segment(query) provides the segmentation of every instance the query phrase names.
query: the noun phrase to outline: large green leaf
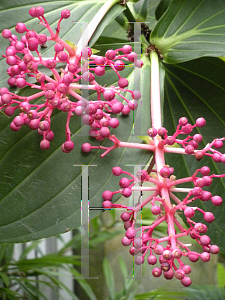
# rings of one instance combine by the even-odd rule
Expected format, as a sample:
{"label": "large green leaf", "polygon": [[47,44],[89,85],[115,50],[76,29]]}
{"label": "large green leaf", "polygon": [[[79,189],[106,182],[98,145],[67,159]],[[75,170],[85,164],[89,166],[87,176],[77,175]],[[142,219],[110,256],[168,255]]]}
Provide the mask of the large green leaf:
{"label": "large green leaf", "polygon": [[[48,0],[41,4],[45,11],[45,16],[52,29],[56,28],[62,9],[68,9],[72,12],[70,18],[61,22],[61,27],[59,37],[65,40],[72,41],[75,45],[79,41],[81,34],[87,26],[87,23],[91,21],[95,15],[105,3],[105,0],[83,1],[54,1]],[[15,31],[15,26],[17,22],[22,22],[26,24],[27,28],[31,30],[33,29],[39,33],[43,33],[49,36],[49,32],[46,28],[39,24],[39,19],[30,17],[29,10],[31,7],[40,5],[40,2],[36,0],[26,1],[28,0],[23,1],[23,7],[20,1],[11,1],[4,1],[0,3],[0,17],[1,21],[0,28],[0,33],[6,28],[11,30],[14,35],[15,33],[18,37],[22,36]],[[121,5],[117,4],[109,10],[100,23],[89,41],[89,45],[92,46],[97,40],[106,26],[118,16],[124,9]],[[5,64],[5,58],[0,57],[0,67],[1,71],[0,78],[0,86],[4,86],[7,82],[8,76],[6,71],[9,66]],[[40,49],[41,54],[47,57],[52,57],[54,54],[54,44],[56,43],[50,41],[46,44],[49,47]],[[1,37],[0,47],[0,51],[3,55],[7,46],[9,46],[9,42]]]}
{"label": "large green leaf", "polygon": [[155,44],[157,48],[161,51],[165,62],[170,63],[175,63],[182,62],[205,56],[214,56],[212,57],[224,56],[225,52],[225,2],[218,0],[211,1],[205,0],[173,0],[165,13],[157,23],[151,34],[151,43]]}
{"label": "large green leaf", "polygon": [[[225,77],[222,75],[225,71],[225,64],[222,60],[215,58],[203,58],[192,61],[175,65],[164,65],[165,73],[165,91],[164,114],[164,126],[168,129],[169,135],[174,133],[180,117],[188,117],[189,123],[194,124],[197,117],[204,117],[206,120],[206,127],[198,128],[197,132],[203,135],[203,141],[200,146],[203,147],[214,139],[224,137],[225,133],[225,120],[224,122],[225,108],[224,102],[225,96]],[[193,174],[197,168],[201,168],[204,165],[210,166],[211,174],[224,174],[224,164],[213,162],[211,158],[204,157],[201,161],[196,161],[194,156],[171,154],[166,154],[166,161],[169,165],[174,167],[177,178],[187,177]],[[220,246],[220,251],[225,252],[225,225],[224,221],[225,215],[225,205],[224,203],[219,207],[212,205],[211,201],[204,202],[202,201],[196,201],[193,205],[198,206],[205,211],[211,211],[215,216],[215,221],[208,225],[208,232],[213,244]],[[209,188],[213,195],[220,195],[225,201],[225,183],[224,179],[214,178],[212,184]],[[195,221],[201,222],[205,223],[201,213],[196,213]],[[223,147],[220,152],[225,152]],[[185,194],[182,194],[183,199]]]}
{"label": "large green leaf", "polygon": [[150,0],[140,0],[136,3],[127,2],[129,3],[127,4],[132,13],[135,18],[136,21],[139,22],[144,22],[146,20],[147,16],[148,7],[150,2]]}

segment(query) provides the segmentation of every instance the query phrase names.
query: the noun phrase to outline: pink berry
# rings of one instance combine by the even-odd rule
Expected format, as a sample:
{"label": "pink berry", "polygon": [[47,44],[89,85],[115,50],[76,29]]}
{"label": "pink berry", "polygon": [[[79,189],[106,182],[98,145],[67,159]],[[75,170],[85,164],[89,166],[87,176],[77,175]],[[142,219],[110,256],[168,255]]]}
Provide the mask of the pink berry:
{"label": "pink berry", "polygon": [[64,147],[66,151],[72,151],[74,148],[74,143],[71,141],[67,141],[64,143]]}
{"label": "pink berry", "polygon": [[166,144],[169,145],[173,145],[175,142],[175,138],[172,136],[167,136],[167,138],[165,140]]}
{"label": "pink berry", "polygon": [[204,182],[204,186],[210,186],[212,182],[212,181],[211,177],[207,176],[203,176],[202,178]]}
{"label": "pink berry", "polygon": [[209,261],[211,257],[210,254],[211,253],[206,252],[202,252],[204,253],[201,253],[200,257],[202,261],[207,262]]}
{"label": "pink berry", "polygon": [[113,205],[111,201],[107,200],[105,202],[104,200],[102,204],[104,208],[111,208]]}
{"label": "pink berry", "polygon": [[8,86],[14,87],[16,82],[16,78],[14,77],[10,77],[7,81],[7,83],[10,85]]}
{"label": "pink berry", "polygon": [[70,16],[70,11],[67,9],[63,10],[61,13],[61,17],[64,19],[68,19]]}
{"label": "pink berry", "polygon": [[126,236],[122,238],[122,243],[124,246],[128,246],[132,243],[132,239],[128,239]]}
{"label": "pink berry", "polygon": [[120,102],[118,100],[118,102],[112,105],[111,108],[112,112],[115,114],[120,113],[122,110],[124,105]]}
{"label": "pink berry", "polygon": [[204,224],[200,223],[196,223],[194,227],[194,229],[198,232],[203,233],[207,232],[207,226]]}
{"label": "pink berry", "polygon": [[105,57],[109,60],[113,60],[116,56],[116,52],[115,51],[110,49],[111,50],[109,50],[105,53]]}
{"label": "pink berry", "polygon": [[179,249],[174,249],[172,252],[172,256],[177,259],[181,258],[182,254],[182,251],[178,248]]}
{"label": "pink berry", "polygon": [[164,137],[167,133],[167,131],[164,127],[160,127],[158,130],[158,135],[164,138]]}
{"label": "pink berry", "polygon": [[35,37],[33,37],[29,39],[28,42],[28,46],[29,50],[33,51],[37,50],[39,42],[38,41]]}
{"label": "pink berry", "polygon": [[198,187],[203,187],[204,185],[204,180],[202,178],[198,178],[195,183],[195,186]]}
{"label": "pink berry", "polygon": [[115,118],[111,118],[109,122],[109,126],[113,128],[117,128],[119,125],[119,120]]}
{"label": "pink berry", "polygon": [[105,58],[101,56],[97,56],[94,60],[94,63],[98,66],[104,66],[105,62]]}
{"label": "pink berry", "polygon": [[47,139],[43,139],[40,143],[40,145],[41,149],[45,150],[50,148],[50,143]]}
{"label": "pink berry", "polygon": [[164,178],[168,178],[170,176],[170,172],[169,168],[165,166],[166,167],[163,167],[160,171],[160,175]]}
{"label": "pink berry", "polygon": [[185,277],[181,280],[182,285],[186,287],[190,286],[192,283],[191,279],[187,276],[183,276]]}
{"label": "pink berry", "polygon": [[195,149],[194,148],[192,145],[189,145],[185,147],[185,153],[189,155],[193,154]]}
{"label": "pink berry", "polygon": [[112,174],[116,176],[120,176],[122,173],[122,169],[119,167],[113,167],[112,172]]}
{"label": "pink berry", "polygon": [[204,220],[209,223],[213,222],[215,219],[214,215],[210,212],[206,212],[204,215]]}
{"label": "pink berry", "polygon": [[23,42],[19,41],[18,40],[15,44],[15,49],[18,51],[22,51],[24,48],[25,47]]}
{"label": "pink berry", "polygon": [[62,83],[60,83],[57,87],[58,92],[62,94],[65,94],[67,92],[68,88],[68,86],[66,84]]}
{"label": "pink berry", "polygon": [[176,269],[175,276],[178,280],[182,280],[184,278],[185,274],[185,273],[182,269],[178,269],[177,271]]}
{"label": "pink berry", "polygon": [[14,46],[10,46],[6,48],[5,54],[8,56],[14,56],[16,53],[17,52],[15,47]]}
{"label": "pink berry", "polygon": [[196,134],[193,136],[193,140],[198,143],[201,143],[203,138],[201,134]]}
{"label": "pink berry", "polygon": [[206,235],[204,235],[200,237],[200,243],[205,246],[208,246],[211,242],[210,238]]}
{"label": "pink berry", "polygon": [[17,64],[17,60],[16,57],[12,56],[8,56],[6,59],[6,63],[11,66],[16,65]]}
{"label": "pink berry", "polygon": [[9,92],[7,88],[4,87],[0,89],[0,96],[1,96],[8,93]]}
{"label": "pink berry", "polygon": [[49,130],[46,135],[46,139],[49,141],[52,141],[54,137],[54,133],[50,130]]}
{"label": "pink berry", "polygon": [[157,134],[157,130],[154,128],[149,128],[147,132],[147,134],[151,137],[155,137]]}
{"label": "pink berry", "polygon": [[221,162],[221,155],[217,153],[214,153],[212,156],[213,161],[218,163]]}
{"label": "pink berry", "polygon": [[134,90],[133,93],[133,99],[135,100],[139,100],[141,98],[141,94],[140,91],[136,90]]}
{"label": "pink berry", "polygon": [[209,201],[211,199],[212,195],[211,193],[207,191],[203,191],[200,197],[201,200],[204,201]]}
{"label": "pink berry", "polygon": [[12,123],[11,121],[10,128],[12,131],[19,131],[21,127],[22,126],[16,126],[13,121]]}
{"label": "pink berry", "polygon": [[222,154],[221,157],[221,162],[225,164],[225,154]]}
{"label": "pink berry", "polygon": [[183,272],[184,270],[185,274],[190,274],[191,272],[191,267],[188,265],[184,265],[183,268]]}
{"label": "pink berry", "polygon": [[134,62],[136,61],[138,57],[136,53],[134,52],[132,52],[128,54],[127,57],[129,61]]}
{"label": "pink berry", "polygon": [[88,153],[91,151],[91,145],[89,143],[85,143],[81,145],[83,146],[81,147],[83,152]]}
{"label": "pink berry", "polygon": [[121,112],[123,115],[128,115],[130,113],[130,109],[128,105],[124,105],[124,106]]}
{"label": "pink berry", "polygon": [[115,98],[115,92],[111,89],[106,89],[103,93],[103,98],[104,96],[105,100],[110,101]]}
{"label": "pink berry", "polygon": [[136,100],[130,100],[128,104],[128,107],[132,110],[136,110],[138,106],[138,104]]}
{"label": "pink berry", "polygon": [[62,62],[66,62],[68,59],[69,58],[67,53],[64,51],[60,51],[57,56],[60,61]]}
{"label": "pink berry", "polygon": [[14,114],[15,108],[14,108],[10,106],[6,106],[4,109],[4,113],[8,116],[12,116]]}
{"label": "pink berry", "polygon": [[185,117],[181,117],[179,120],[179,124],[180,126],[184,126],[188,123],[188,119]]}
{"label": "pink berry", "polygon": [[43,121],[39,123],[39,126],[40,130],[45,131],[47,131],[49,128],[50,127],[49,122],[45,121]]}
{"label": "pink berry", "polygon": [[125,188],[129,187],[130,183],[130,180],[128,178],[124,177],[120,179],[119,184],[121,188]]}
{"label": "pink berry", "polygon": [[213,196],[211,199],[213,205],[218,206],[220,206],[221,205],[223,201],[221,197],[219,196]]}
{"label": "pink berry", "polygon": [[197,253],[193,252],[189,254],[188,257],[190,261],[195,262],[199,260],[199,257]]}
{"label": "pink berry", "polygon": [[15,84],[18,88],[22,88],[26,86],[27,83],[25,82],[27,81],[22,78],[17,78]]}
{"label": "pink berry", "polygon": [[128,54],[132,52],[132,47],[129,45],[124,45],[121,50],[122,50],[122,51],[124,54]]}
{"label": "pink berry", "polygon": [[105,73],[105,68],[100,66],[97,66],[94,70],[95,74],[98,76],[103,76]]}
{"label": "pink berry", "polygon": [[201,174],[204,176],[209,175],[210,174],[210,170],[209,167],[205,166],[203,166],[200,170]]}
{"label": "pink berry", "polygon": [[103,192],[102,197],[104,200],[111,200],[113,196],[113,193],[111,191],[107,190]]}
{"label": "pink berry", "polygon": [[213,146],[217,149],[219,149],[223,147],[223,141],[222,140],[218,140],[214,142]]}
{"label": "pink berry", "polygon": [[195,213],[194,209],[190,207],[187,207],[184,211],[184,215],[189,218],[190,218],[194,217]]}
{"label": "pink berry", "polygon": [[102,127],[99,132],[102,137],[105,138],[109,136],[110,135],[110,131],[108,127]]}
{"label": "pink berry", "polygon": [[135,264],[138,265],[142,265],[144,262],[144,257],[140,256],[137,256],[135,259]]}
{"label": "pink berry", "polygon": [[195,157],[197,161],[200,161],[204,156],[204,152],[202,151],[199,151],[195,152]]}
{"label": "pink berry", "polygon": [[173,256],[171,251],[169,250],[165,250],[162,255],[165,260],[170,260]]}
{"label": "pink berry", "polygon": [[8,29],[4,29],[2,32],[2,37],[6,39],[9,39],[11,36],[12,35],[10,30]]}
{"label": "pink berry", "polygon": [[128,188],[124,188],[122,192],[122,195],[127,198],[128,198],[132,195],[132,191],[131,188],[127,187]]}
{"label": "pink berry", "polygon": [[157,259],[156,256],[152,255],[149,255],[147,259],[148,264],[153,265],[155,265],[157,263]]}
{"label": "pink berry", "polygon": [[151,211],[153,215],[157,215],[160,214],[161,210],[159,206],[155,205],[153,205],[151,209]]}
{"label": "pink berry", "polygon": [[192,132],[193,127],[192,126],[192,125],[188,123],[184,126],[182,126],[182,130],[184,134],[190,134],[188,133]]}
{"label": "pink berry", "polygon": [[144,63],[140,60],[135,60],[135,62],[134,62],[136,67],[138,68],[142,68],[143,64]]}
{"label": "pink berry", "polygon": [[114,64],[114,68],[118,71],[120,71],[124,70],[125,66],[124,62],[121,60],[117,60]]}
{"label": "pink berry", "polygon": [[78,70],[78,66],[76,64],[72,64],[72,63],[68,65],[68,71],[72,73],[74,73]]}
{"label": "pink berry", "polygon": [[122,213],[120,217],[121,217],[122,221],[126,222],[130,220],[131,214],[127,212],[123,212],[125,213]]}
{"label": "pink berry", "polygon": [[22,102],[19,106],[20,111],[26,113],[30,111],[30,104],[27,102]]}
{"label": "pink berry", "polygon": [[157,268],[159,267],[155,268],[152,270],[152,275],[155,277],[160,277],[162,273],[162,272],[161,268]]}
{"label": "pink berry", "polygon": [[154,253],[158,255],[162,255],[164,251],[164,247],[162,245],[158,245],[153,248]]}
{"label": "pink berry", "polygon": [[3,104],[10,104],[12,100],[12,96],[9,94],[3,94],[1,97],[1,102],[2,100]]}
{"label": "pink berry", "polygon": [[16,126],[20,126],[24,125],[24,118],[20,116],[18,116],[14,118],[13,122]]}
{"label": "pink berry", "polygon": [[219,247],[216,245],[211,245],[209,248],[210,253],[214,254],[218,254],[219,252]]}
{"label": "pink berry", "polygon": [[136,235],[135,229],[131,227],[129,228],[128,228],[125,235],[127,236],[125,237],[128,237],[130,239],[134,239],[134,238]]}
{"label": "pink berry", "polygon": [[196,125],[199,127],[201,127],[205,126],[206,122],[204,118],[198,118],[196,121]]}
{"label": "pink berry", "polygon": [[56,61],[53,59],[48,59],[46,62],[46,67],[49,69],[54,69],[56,66]]}
{"label": "pink berry", "polygon": [[39,43],[42,45],[46,43],[47,41],[47,36],[44,34],[39,34],[37,38]]}
{"label": "pink berry", "polygon": [[127,87],[129,83],[127,79],[125,78],[120,78],[118,81],[118,86],[122,88],[123,88]]}

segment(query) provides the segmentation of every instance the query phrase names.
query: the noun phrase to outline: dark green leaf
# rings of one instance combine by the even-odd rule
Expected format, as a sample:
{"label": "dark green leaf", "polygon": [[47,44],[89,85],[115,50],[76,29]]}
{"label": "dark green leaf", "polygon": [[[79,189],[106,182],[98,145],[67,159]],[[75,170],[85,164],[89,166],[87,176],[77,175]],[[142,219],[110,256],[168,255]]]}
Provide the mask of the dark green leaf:
{"label": "dark green leaf", "polygon": [[159,20],[161,17],[165,12],[168,8],[172,0],[161,0],[158,6],[157,7],[155,12],[156,20]]}
{"label": "dark green leaf", "polygon": [[225,291],[224,289],[213,286],[206,285],[202,286],[195,285],[191,288],[187,288],[186,291],[188,295],[188,299],[187,297],[186,300],[200,300],[204,299],[211,300],[224,300],[225,298]]}
{"label": "dark green leaf", "polygon": [[103,269],[104,275],[106,282],[108,290],[110,295],[110,299],[113,300],[115,300],[115,285],[114,276],[112,270],[112,269],[109,262],[107,258],[104,258],[103,261]]}
{"label": "dark green leaf", "polygon": [[148,5],[149,7],[150,0],[140,0],[136,3],[127,2],[129,3],[127,4],[132,13],[135,18],[136,21],[139,22],[145,22],[145,21],[147,17]]}
{"label": "dark green leaf", "polygon": [[[225,120],[224,122],[225,108],[224,102],[225,96],[225,77],[220,75],[225,73],[225,64],[222,60],[215,58],[202,58],[197,60],[175,65],[164,65],[166,73],[165,82],[164,126],[167,128],[169,136],[174,133],[180,117],[188,117],[189,123],[194,124],[197,117],[204,117],[206,120],[206,126],[197,129],[194,133],[200,133],[203,137],[203,141],[199,148],[201,149],[215,138],[219,138],[224,137],[225,131]],[[196,170],[204,165],[210,166],[211,174],[224,174],[224,164],[213,162],[211,158],[205,157],[200,161],[196,161],[195,156],[166,154],[166,163],[175,168],[174,175],[178,178],[191,176]],[[225,253],[225,225],[224,221],[225,215],[225,206],[223,203],[220,208],[212,205],[211,201],[197,201],[193,203],[205,211],[210,211],[215,215],[215,220],[212,224],[207,224],[208,228],[207,234],[210,236],[212,243],[218,245],[221,251]],[[218,195],[225,199],[225,183],[224,179],[215,178],[210,188],[211,195]],[[201,213],[196,212],[195,222],[196,221],[205,223]],[[224,148],[219,150],[224,154]],[[182,200],[185,194],[181,194]]]}
{"label": "dark green leaf", "polygon": [[158,21],[151,34],[151,43],[155,44],[157,48],[162,52],[164,61],[168,63],[175,63],[182,62],[205,56],[214,56],[212,57],[224,56],[225,52],[225,2],[218,0],[213,1],[201,0],[173,0],[166,12],[159,21]]}

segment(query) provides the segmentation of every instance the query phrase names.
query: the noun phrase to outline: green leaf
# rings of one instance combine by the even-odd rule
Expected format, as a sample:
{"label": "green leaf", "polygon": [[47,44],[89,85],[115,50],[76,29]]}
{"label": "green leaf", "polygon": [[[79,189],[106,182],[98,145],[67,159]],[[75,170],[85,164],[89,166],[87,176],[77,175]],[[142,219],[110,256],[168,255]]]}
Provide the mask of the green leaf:
{"label": "green leaf", "polygon": [[36,248],[37,248],[37,247],[40,242],[40,240],[36,240],[38,241],[33,241],[30,245],[25,248],[25,249],[21,254],[19,260],[21,260],[25,259],[28,253]]}
{"label": "green leaf", "polygon": [[225,291],[224,289],[213,286],[207,285],[195,285],[191,288],[187,288],[186,291],[188,295],[187,300],[203,300],[201,299],[213,300],[217,299],[218,300],[223,300],[225,297]]}
{"label": "green leaf", "polygon": [[157,7],[155,12],[156,20],[159,20],[164,13],[165,13],[169,6],[172,0],[161,0],[158,6]]}
{"label": "green leaf", "polygon": [[[44,151],[39,148],[41,137],[36,132],[32,131],[26,126],[17,132],[12,132],[9,127],[14,117],[8,118],[0,114],[1,129],[0,134],[0,150],[1,154],[0,165],[1,170],[0,177],[0,225],[1,235],[0,242],[23,242],[59,234],[68,231],[68,228],[75,228],[81,225],[81,164],[85,166],[90,165],[89,170],[89,198],[91,207],[100,209],[90,210],[90,219],[101,213],[103,191],[108,189],[115,190],[119,189],[118,180],[111,172],[112,167],[119,165],[125,170],[131,170],[126,164],[145,164],[149,159],[150,153],[146,151],[122,148],[114,150],[104,158],[99,157],[104,151],[96,149],[92,150],[90,154],[81,153],[81,145],[85,142],[89,142],[95,146],[103,145],[108,147],[112,146],[112,141],[104,141],[100,143],[92,138],[81,135],[81,118],[75,115],[71,118],[70,127],[72,139],[77,147],[69,154],[61,152],[61,146],[65,139],[66,114],[58,111],[52,117],[51,130],[56,133],[49,150]],[[133,116],[119,116],[120,125],[119,130],[115,129],[111,132],[117,135],[118,139],[125,141],[139,142],[138,138],[133,134],[133,123],[136,119],[136,111]],[[105,76],[96,79],[100,85],[117,85],[118,76],[107,68]],[[131,81],[129,87],[132,91],[134,78],[133,67],[128,65],[120,74]],[[20,95],[27,96],[34,92],[29,88],[20,90]],[[148,101],[141,105],[141,111],[146,111],[145,105],[150,106],[147,94],[142,97]],[[112,47],[112,45],[98,45],[97,49],[101,51]],[[94,93],[90,95],[90,100],[96,100],[98,96]],[[150,126],[147,118],[141,130]],[[129,93],[124,96],[131,100],[131,96]],[[121,44],[116,44],[115,47],[121,48]],[[42,99],[38,99],[36,103],[41,103]],[[149,90],[148,84],[144,87]],[[117,201],[118,196],[112,199]]]}
{"label": "green leaf", "polygon": [[135,18],[136,21],[139,22],[145,22],[145,21],[147,17],[148,5],[149,7],[150,0],[140,0],[136,3],[128,2],[127,5]]}
{"label": "green leaf", "polygon": [[[175,131],[180,117],[187,117],[189,123],[194,124],[197,117],[204,117],[206,121],[206,126],[193,131],[193,133],[199,133],[203,136],[203,140],[198,149],[202,148],[214,139],[223,137],[225,133],[225,120],[224,122],[225,108],[224,102],[225,96],[225,77],[220,75],[225,73],[225,63],[221,60],[217,58],[201,58],[196,60],[176,65],[164,65],[166,74],[165,79],[165,94],[164,113],[165,117],[164,124],[168,131],[168,135],[172,135]],[[178,178],[191,176],[197,169],[205,165],[209,166],[212,174],[224,174],[224,164],[220,163],[216,163],[208,156],[197,162],[194,156],[188,155],[166,154],[166,163],[174,167],[174,175]],[[218,245],[223,253],[225,252],[225,225],[224,221],[225,215],[225,207],[223,203],[220,207],[212,205],[211,201],[196,201],[192,204],[206,211],[214,213],[215,219],[211,224],[207,224],[208,229],[207,234],[210,236],[212,243]],[[210,188],[211,195],[219,195],[225,200],[225,183],[224,179],[214,178]],[[202,213],[196,211],[194,221],[205,223]],[[179,195],[182,199],[187,195],[183,193]],[[224,154],[224,148],[219,150]],[[183,184],[182,187],[188,187]],[[192,187],[192,185],[187,186]]]}
{"label": "green leaf", "polygon": [[65,40],[66,43],[70,46],[73,51],[75,51],[77,48],[77,46],[72,42],[68,40]]}
{"label": "green leaf", "polygon": [[6,287],[8,287],[10,282],[10,280],[8,276],[7,277],[6,273],[2,272],[0,272],[1,281],[5,284]]}
{"label": "green leaf", "polygon": [[217,277],[218,287],[224,288],[225,286],[225,268],[223,264],[221,263],[217,263]]}
{"label": "green leaf", "polygon": [[152,32],[150,40],[162,53],[164,62],[169,63],[177,63],[183,62],[197,58],[207,56],[214,56],[212,57],[224,56],[225,52],[225,2],[218,0],[213,1],[201,0],[173,0],[165,13],[157,23]]}
{"label": "green leaf", "polygon": [[112,270],[112,269],[109,262],[107,258],[104,258],[103,261],[103,269],[104,275],[106,282],[108,290],[110,295],[110,299],[113,300],[115,300],[115,285],[114,276]]}

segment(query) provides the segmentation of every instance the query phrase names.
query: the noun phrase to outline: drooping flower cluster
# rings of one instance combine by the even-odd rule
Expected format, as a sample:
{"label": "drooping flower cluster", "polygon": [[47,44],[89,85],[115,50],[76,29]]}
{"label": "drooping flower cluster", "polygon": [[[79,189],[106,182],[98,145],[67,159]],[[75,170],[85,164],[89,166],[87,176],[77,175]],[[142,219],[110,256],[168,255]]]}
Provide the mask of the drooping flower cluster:
{"label": "drooping flower cluster", "polygon": [[[141,68],[142,64],[130,45],[125,45],[121,48],[107,51],[104,57],[92,54],[91,48],[87,47],[80,50],[74,45],[70,45],[61,39],[59,37],[61,21],[70,17],[70,10],[63,10],[57,25],[55,34],[44,16],[44,9],[40,6],[34,7],[29,10],[30,15],[39,19],[41,25],[47,28],[50,34],[49,36],[37,33],[33,30],[28,29],[24,23],[17,23],[15,29],[18,33],[23,34],[19,40],[9,29],[4,29],[2,33],[3,38],[9,39],[10,44],[7,48],[5,53],[6,63],[10,66],[7,71],[9,76],[8,83],[11,87],[15,86],[19,88],[29,86],[37,91],[32,96],[24,97],[18,95],[11,92],[6,88],[0,88],[0,108],[7,116],[11,116],[18,110],[21,112],[15,117],[10,126],[13,131],[18,131],[23,125],[27,125],[33,130],[38,130],[39,134],[43,135],[43,139],[40,144],[41,149],[48,149],[55,134],[51,130],[51,116],[54,109],[58,109],[67,113],[66,132],[66,140],[62,147],[62,151],[68,153],[74,148],[74,144],[71,140],[71,133],[69,127],[70,118],[74,114],[81,116],[83,124],[91,126],[90,135],[101,141],[111,133],[108,127],[115,128],[119,126],[119,121],[110,115],[121,113],[126,115],[137,108],[137,100],[141,98],[140,91],[127,89],[129,83],[127,79],[122,77],[119,73],[125,69],[125,62],[133,63],[136,67]],[[108,87],[99,85],[96,81],[98,76],[104,76],[106,68],[110,67],[118,76],[118,86],[112,86]],[[45,46],[48,41],[55,41],[54,49],[55,53],[53,58],[44,58],[37,48]],[[84,89],[95,90],[97,94],[97,101],[89,101],[81,96],[79,92],[80,89]],[[52,76],[48,76],[39,70],[39,66],[43,66],[52,72]],[[43,104],[31,104],[31,101],[42,96]],[[32,84],[27,81],[28,77],[34,77],[38,84]],[[57,68],[59,63],[65,63],[65,68],[60,71]],[[123,92],[129,92],[131,100],[126,99],[123,95]],[[70,95],[76,99],[76,101],[68,99]],[[116,97],[127,102],[125,105],[120,101]]]}
{"label": "drooping flower cluster", "polygon": [[[215,218],[213,213],[204,211],[196,206],[193,206],[193,202],[198,199],[203,202],[207,201],[211,201],[213,205],[218,206],[222,205],[222,198],[217,195],[213,195],[208,191],[203,188],[211,185],[213,178],[218,178],[225,177],[225,174],[218,175],[210,174],[210,170],[206,165],[199,169],[191,176],[186,178],[178,179],[173,175],[175,168],[165,165],[161,168],[152,169],[148,172],[140,169],[136,175],[124,171],[119,167],[112,168],[112,174],[116,176],[127,175],[131,178],[122,177],[119,182],[120,189],[113,192],[109,190],[104,191],[102,195],[103,200],[103,205],[104,209],[121,208],[127,210],[120,215],[126,231],[122,241],[123,246],[131,246],[129,251],[131,255],[136,255],[135,262],[138,265],[142,265],[146,259],[149,265],[155,265],[157,262],[157,255],[160,266],[153,268],[152,273],[154,277],[159,277],[162,273],[166,279],[171,279],[175,276],[185,286],[191,286],[191,279],[187,275],[191,273],[191,267],[182,263],[182,257],[188,257],[191,262],[196,262],[200,259],[205,262],[209,262],[211,254],[215,254],[219,253],[219,247],[211,243],[210,237],[206,235],[207,229],[206,225],[192,220],[196,211],[202,212],[205,222],[212,223]],[[187,118],[180,118],[178,127],[173,136],[167,136],[167,132],[165,128],[156,129],[152,128],[148,130],[149,137],[153,137],[145,148],[153,151],[160,161],[165,152],[195,155],[197,161],[205,155],[211,156],[214,161],[225,163],[225,155],[212,148],[222,148],[224,138],[216,139],[201,150],[197,150],[199,144],[202,140],[201,134],[189,135],[182,140],[176,138],[181,134],[189,134],[196,126],[201,127],[205,125],[206,121],[202,118],[197,119],[195,125],[189,124]],[[112,203],[113,195],[119,193],[126,198],[130,197],[133,191],[152,191],[152,194],[146,199],[140,202],[140,198],[133,207]],[[153,215],[157,216],[151,225],[138,227],[136,225],[137,214],[149,203],[151,204],[151,211]],[[189,236],[202,246],[203,253],[198,253],[191,250],[188,244],[184,244],[181,239],[185,236]],[[154,238],[154,229],[163,222],[166,222],[168,226],[167,236],[160,238]],[[187,223],[190,227],[186,230],[176,218],[176,213],[183,211]],[[193,188],[181,188],[176,186],[187,182],[193,182]],[[186,196],[181,200],[173,192],[186,193]],[[180,143],[185,149],[171,147],[175,143]],[[117,140],[117,146],[122,148],[124,144]],[[142,186],[144,182],[150,182],[151,186]],[[140,148],[137,144],[132,144],[133,148]],[[221,158],[215,160],[215,154]],[[200,151],[201,156],[197,155]]]}

